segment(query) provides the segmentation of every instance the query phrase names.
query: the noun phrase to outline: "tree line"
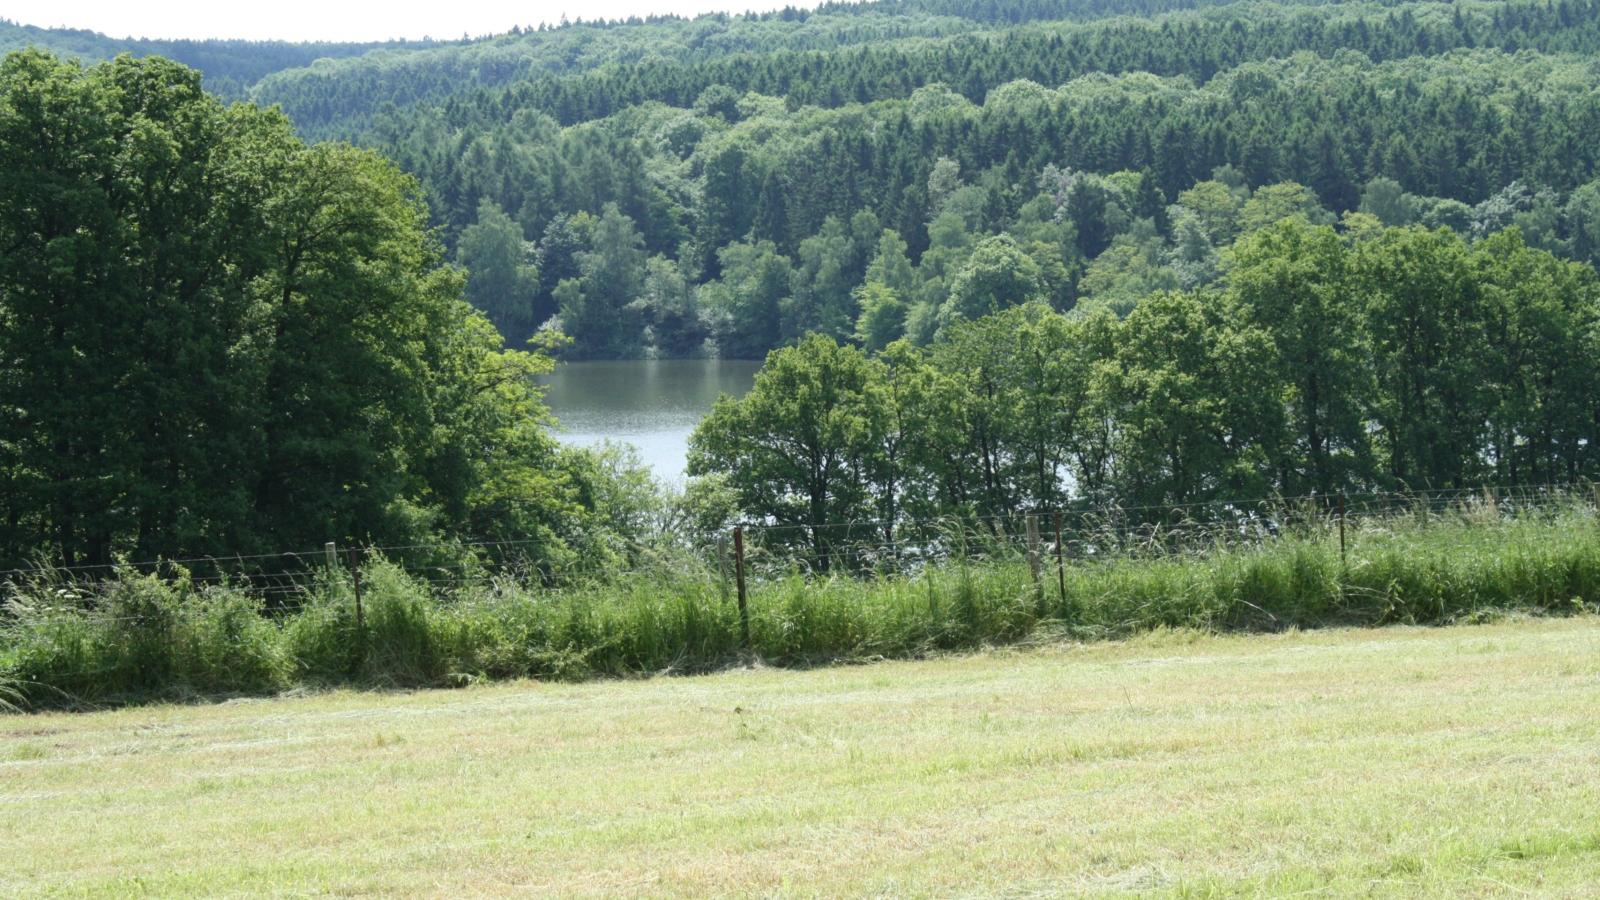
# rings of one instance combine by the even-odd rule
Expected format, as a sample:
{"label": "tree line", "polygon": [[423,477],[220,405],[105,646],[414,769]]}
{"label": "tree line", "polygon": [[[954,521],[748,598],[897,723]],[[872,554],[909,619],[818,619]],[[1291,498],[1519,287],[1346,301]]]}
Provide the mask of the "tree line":
{"label": "tree line", "polygon": [[[451,128],[443,112],[416,114],[377,130],[371,140],[421,179],[450,243],[467,269],[501,272],[475,293],[509,340],[523,339],[565,309],[586,310],[578,320],[559,319],[583,355],[719,353],[756,356],[815,327],[848,338],[861,311],[854,293],[882,240],[903,241],[905,257],[921,270],[918,291],[937,273],[941,286],[914,300],[940,297],[980,238],[1001,233],[1060,245],[1060,307],[1103,289],[1090,270],[1115,271],[1156,253],[1152,237],[1206,255],[1166,212],[1184,193],[1226,170],[1229,190],[1256,191],[1292,181],[1333,216],[1359,209],[1374,182],[1415,199],[1415,220],[1471,229],[1480,206],[1504,201],[1556,210],[1548,226],[1529,238],[1584,259],[1597,159],[1584,134],[1600,128],[1600,100],[1587,89],[1589,64],[1568,58],[1474,51],[1374,65],[1360,56],[1300,56],[1239,67],[1200,86],[1144,74],[1086,77],[1054,90],[1023,81],[992,91],[981,106],[942,86],[923,87],[906,99],[832,109],[790,106],[779,98],[710,90],[689,110],[651,104],[569,129],[526,109],[501,126]],[[607,234],[637,243],[644,255],[623,268],[641,289],[608,313],[594,316],[594,291],[556,290],[616,249],[593,244],[593,225],[608,216],[627,219]]]}
{"label": "tree line", "polygon": [[89,63],[108,60],[125,53],[140,57],[160,55],[204,72],[206,90],[228,99],[242,99],[257,82],[274,72],[308,66],[319,60],[348,58],[379,49],[413,51],[444,46],[440,41],[325,42],[254,41],[231,39],[186,40],[176,39],[116,38],[90,30],[38,27],[0,19],[0,54],[30,48],[45,49],[60,56]]}
{"label": "tree line", "polygon": [[1592,363],[1600,340],[1600,282],[1593,268],[1528,246],[1515,226],[1472,243],[1452,231],[1415,225],[1342,230],[1294,216],[1240,238],[1224,252],[1225,275],[1211,288],[1155,292],[1121,318],[1109,309],[1061,315],[1035,297],[949,325],[926,349],[899,340],[877,355],[817,334],[771,354],[748,396],[722,399],[691,438],[690,472],[727,487],[748,517],[798,527],[823,555],[831,523],[877,521],[887,529],[907,519],[1012,515],[1031,509],[1116,506],[1158,518],[1173,507],[1202,502],[1383,489],[1564,482],[1600,472],[1600,377]]}
{"label": "tree line", "polygon": [[750,359],[816,332],[875,351],[902,337],[924,347],[950,324],[979,316],[989,306],[1039,298],[1057,311],[1107,309],[1124,316],[1152,292],[1213,286],[1225,274],[1224,257],[1231,242],[1292,215],[1359,233],[1390,226],[1445,228],[1472,242],[1514,225],[1529,245],[1584,263],[1600,262],[1600,179],[1565,195],[1516,181],[1477,204],[1407,193],[1395,179],[1375,178],[1363,187],[1353,208],[1338,217],[1306,186],[1288,181],[1251,188],[1237,169],[1225,165],[1163,205],[1147,174],[1127,171],[1101,175],[1048,165],[1035,179],[1035,194],[1012,215],[994,213],[992,183],[969,184],[954,160],[939,158],[928,178],[931,219],[920,257],[901,233],[864,208],[848,218],[830,216],[790,253],[771,240],[734,240],[715,253],[716,276],[694,284],[693,264],[651,251],[639,227],[617,204],[557,220],[539,243],[524,241],[519,224],[491,201],[482,200],[477,221],[462,233],[457,258],[469,270],[468,293],[509,334],[533,334],[541,323],[576,338],[571,353],[601,357],[718,355]]}
{"label": "tree line", "polygon": [[[767,69],[766,59],[785,53],[808,62],[831,59],[837,51],[868,46],[903,46],[982,33],[997,34],[1046,22],[1084,22],[1123,16],[1154,16],[1175,11],[1226,5],[1235,0],[1003,0],[979,3],[885,1],[826,3],[813,10],[790,7],[770,12],[710,13],[690,18],[662,15],[603,21],[574,21],[523,29],[481,40],[404,53],[386,53],[276,72],[256,85],[252,95],[262,103],[281,103],[305,133],[316,137],[351,136],[374,113],[389,105],[439,104],[480,93],[489,97],[510,86],[578,79],[563,106],[574,116],[608,100],[611,112],[627,102],[618,92],[596,85],[615,83],[609,72],[634,83],[635,99],[666,99],[659,91],[686,89],[680,67],[702,73],[688,80],[734,85],[741,93],[758,87],[736,81],[753,69]],[[644,79],[626,73],[641,70]]]}
{"label": "tree line", "polygon": [[1091,4],[839,4],[807,14],[656,19],[618,24],[584,24],[437,50],[349,59],[334,65],[283,71],[263,81],[252,95],[261,103],[280,103],[307,133],[318,137],[354,135],[387,106],[438,105],[449,109],[461,125],[469,118],[502,121],[522,109],[538,109],[566,125],[599,119],[650,101],[686,108],[712,86],[782,97],[796,105],[835,106],[906,97],[919,86],[944,82],[978,103],[988,91],[1011,81],[1030,80],[1053,86],[1086,74],[1144,71],[1202,81],[1238,65],[1310,50],[1325,56],[1346,48],[1380,61],[1480,47],[1560,53],[1591,53],[1596,45],[1594,0],[1554,0],[1480,5],[1434,2],[1352,7],[1344,4],[1240,2],[1209,3],[1117,2]]}
{"label": "tree line", "polygon": [[280,113],[244,104],[227,107],[201,90],[199,74],[170,61],[125,57],[88,68],[29,50],[7,56],[0,69],[0,569],[40,560],[63,565],[105,565],[120,557],[147,559],[308,550],[325,542],[404,543],[464,536],[515,538],[547,560],[605,556],[616,542],[598,495],[608,474],[605,461],[556,446],[534,377],[551,363],[541,354],[502,350],[500,336],[462,299],[463,281],[429,233],[426,209],[415,181],[372,152],[337,144],[305,145]]}
{"label": "tree line", "polygon": [[1353,14],[1337,5],[1303,7],[1240,3],[1152,20],[1122,18],[1076,25],[1051,23],[949,37],[933,42],[876,42],[835,50],[775,50],[691,63],[660,59],[566,75],[541,74],[502,87],[452,95],[451,111],[463,121],[469,118],[503,119],[509,110],[538,108],[565,126],[598,119],[650,101],[686,108],[712,86],[782,97],[791,104],[830,107],[907,97],[919,87],[942,82],[976,104],[1000,85],[1023,80],[1055,86],[1089,74],[1143,72],[1166,76],[1186,76],[1197,84],[1243,64],[1310,52],[1327,57],[1342,51],[1354,51],[1378,62],[1478,48],[1584,54],[1600,45],[1599,5],[1590,0],[1560,0],[1477,8],[1454,4],[1425,3]]}

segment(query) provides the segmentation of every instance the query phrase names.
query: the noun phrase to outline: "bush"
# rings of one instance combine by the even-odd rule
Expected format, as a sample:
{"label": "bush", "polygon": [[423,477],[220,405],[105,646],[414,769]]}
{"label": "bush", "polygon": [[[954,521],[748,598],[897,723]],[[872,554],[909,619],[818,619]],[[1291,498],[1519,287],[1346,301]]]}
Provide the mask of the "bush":
{"label": "bush", "polygon": [[277,623],[265,617],[261,602],[233,588],[212,587],[198,593],[182,606],[177,621],[173,663],[175,681],[187,688],[201,694],[259,694],[280,690],[291,684],[292,666]]}
{"label": "bush", "polygon": [[364,597],[365,620],[363,629],[355,635],[362,679],[370,683],[394,686],[420,686],[436,682],[444,674],[431,621],[434,603],[427,589],[412,579],[399,567],[387,561],[379,560],[364,569],[365,590]]}

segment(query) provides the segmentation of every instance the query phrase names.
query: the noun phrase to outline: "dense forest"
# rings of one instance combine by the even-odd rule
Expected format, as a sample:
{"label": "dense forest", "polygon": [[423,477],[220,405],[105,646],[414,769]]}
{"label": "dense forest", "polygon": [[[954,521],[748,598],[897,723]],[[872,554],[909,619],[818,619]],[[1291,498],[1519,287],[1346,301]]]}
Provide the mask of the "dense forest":
{"label": "dense forest", "polygon": [[461,278],[426,229],[427,211],[413,180],[372,152],[338,144],[305,145],[281,114],[242,103],[227,107],[201,90],[198,74],[171,61],[125,57],[87,69],[27,50],[0,63],[0,406],[0,564],[14,567],[40,555],[55,564],[103,566],[120,556],[181,558],[312,547],[329,538],[405,542],[435,535],[498,534],[529,542],[543,558],[607,553],[589,478],[595,459],[557,446],[533,378],[550,360],[536,354],[505,350],[490,324],[461,299]]}
{"label": "dense forest", "polygon": [[[1600,47],[1600,7],[1590,0],[1553,2],[1272,5],[971,4],[871,4],[771,15],[573,27],[399,57],[357,58],[315,71],[284,71],[257,86],[257,99],[282,103],[306,134],[346,138],[379,150],[419,177],[448,247],[472,274],[469,293],[514,344],[546,326],[573,336],[572,356],[701,355],[756,357],[814,331],[880,345],[901,334],[926,345],[978,243],[1007,234],[1046,272],[1058,311],[1093,301],[1125,310],[1152,287],[1201,287],[1221,275],[1216,252],[1298,192],[1313,222],[1365,209],[1386,225],[1427,224],[1478,237],[1517,221],[1530,244],[1584,261],[1596,258],[1598,158],[1589,134],[1600,133],[1595,54]],[[892,289],[906,324],[889,326],[863,298],[871,266],[901,267]],[[537,62],[557,47],[569,49],[565,65]]]}
{"label": "dense forest", "polygon": [[[1251,222],[1214,209],[1199,229],[1193,207],[1227,193],[1260,207],[1304,187],[1312,221],[1365,209],[1389,226],[1422,223],[1480,236],[1517,221],[1529,244],[1585,261],[1600,255],[1596,133],[1600,133],[1595,54],[1600,48],[1600,5],[1594,0],[1368,4],[1083,0],[887,0],[767,13],[566,24],[431,47],[287,46],[334,59],[293,66],[289,49],[204,43],[179,54],[230,90],[242,82],[257,103],[281,105],[303,136],[348,140],[377,150],[417,177],[448,253],[470,273],[468,296],[516,347],[545,327],[573,337],[568,356],[715,355],[755,358],[817,330],[844,341],[931,340],[972,251],[986,236],[1009,235],[1046,273],[1055,309],[1105,302],[1125,312],[1143,290],[1207,285],[1223,273],[1211,259]],[[889,319],[863,299],[869,266],[900,266]]]}
{"label": "dense forest", "polygon": [[1596,474],[1600,392],[1590,371],[1600,319],[1600,0],[1319,3],[1182,0],[884,0],[769,13],[564,24],[451,43],[371,46],[134,42],[0,25],[0,39],[94,61],[125,50],[178,58],[78,66],[35,51],[10,55],[0,76],[0,473],[7,495],[0,556],[102,562],[120,554],[206,553],[317,542],[536,533],[553,554],[603,556],[626,542],[629,492],[647,487],[619,458],[557,448],[531,375],[556,357],[768,357],[755,393],[719,406],[696,435],[690,500],[793,524],[961,513],[996,514],[1066,503],[1157,505],[1276,493],[1569,480]]}

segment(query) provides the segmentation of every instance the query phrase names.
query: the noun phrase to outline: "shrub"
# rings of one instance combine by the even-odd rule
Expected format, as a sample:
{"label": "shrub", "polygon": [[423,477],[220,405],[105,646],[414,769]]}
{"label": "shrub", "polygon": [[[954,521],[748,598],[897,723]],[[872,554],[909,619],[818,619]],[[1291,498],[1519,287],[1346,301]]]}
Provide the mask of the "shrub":
{"label": "shrub", "polygon": [[283,689],[291,682],[292,668],[278,624],[264,615],[261,602],[232,587],[211,587],[191,597],[180,610],[176,624],[174,678],[185,687],[201,694],[241,694],[266,693]]}

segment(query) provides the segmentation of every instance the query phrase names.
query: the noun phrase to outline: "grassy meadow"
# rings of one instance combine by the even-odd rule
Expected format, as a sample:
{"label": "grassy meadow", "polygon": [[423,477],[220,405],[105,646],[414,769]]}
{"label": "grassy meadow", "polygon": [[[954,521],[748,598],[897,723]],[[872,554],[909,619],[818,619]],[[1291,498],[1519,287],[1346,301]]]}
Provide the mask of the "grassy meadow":
{"label": "grassy meadow", "polygon": [[320,693],[205,705],[160,705],[0,718],[0,894],[13,895],[361,894],[366,895],[1152,895],[1595,896],[1600,879],[1600,627],[1592,615],[1446,628],[1335,629],[1237,637],[1160,629],[1125,641],[1044,645],[926,659],[805,670],[737,669],[699,677],[562,684],[518,682],[449,691]]}

